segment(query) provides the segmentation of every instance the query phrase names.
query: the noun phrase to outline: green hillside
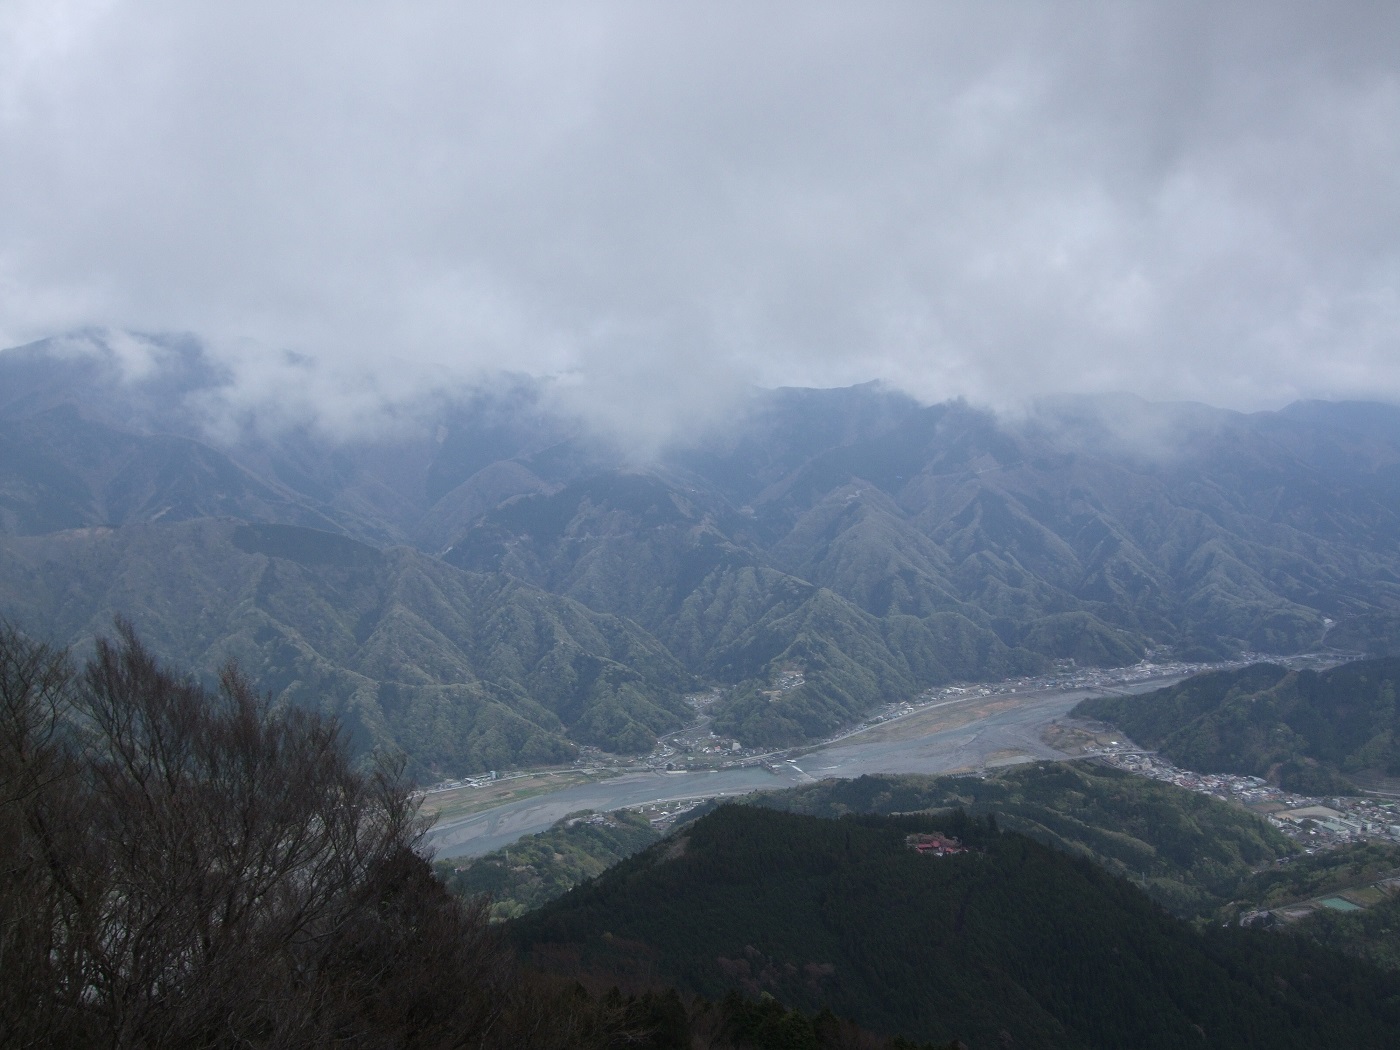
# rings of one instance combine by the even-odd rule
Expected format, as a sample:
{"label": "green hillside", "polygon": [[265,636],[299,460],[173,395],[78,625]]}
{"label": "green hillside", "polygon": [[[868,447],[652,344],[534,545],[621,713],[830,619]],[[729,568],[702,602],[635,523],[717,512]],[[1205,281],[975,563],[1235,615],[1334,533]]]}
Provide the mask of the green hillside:
{"label": "green hillside", "polygon": [[564,818],[547,831],[520,839],[509,847],[475,858],[437,861],[435,871],[448,888],[465,899],[489,894],[493,919],[513,918],[540,906],[658,840],[660,836],[645,817],[625,810],[606,815],[586,811]]}
{"label": "green hillside", "polygon": [[[96,332],[81,345],[39,343],[0,354],[0,563],[0,614],[58,641],[83,639],[123,614],[170,638],[165,655],[207,669],[222,636],[169,585],[165,563],[205,572],[197,529],[163,531],[163,557],[131,560],[101,585],[64,571],[33,572],[34,544],[68,548],[70,560],[93,564],[117,541],[92,530],[170,528],[218,516],[257,529],[295,525],[382,550],[391,576],[417,551],[413,572],[446,579],[443,561],[518,595],[547,592],[573,648],[603,662],[569,664],[552,694],[558,664],[523,655],[521,669],[489,663],[496,641],[462,642],[451,587],[420,586],[383,621],[335,564],[252,549],[242,552],[300,566],[273,574],[314,592],[303,613],[275,612],[271,635],[226,644],[288,688],[330,693],[362,743],[408,740],[422,768],[466,769],[564,756],[561,739],[641,750],[682,711],[669,698],[677,674],[726,690],[712,710],[718,728],[752,745],[816,739],[886,703],[953,680],[992,680],[1071,660],[1080,666],[1128,665],[1159,645],[1188,660],[1214,660],[1247,651],[1294,653],[1324,643],[1383,654],[1400,646],[1400,413],[1386,405],[1308,403],[1252,414],[1110,397],[1053,399],[1013,420],[955,401],[928,406],[874,383],[844,389],[755,391],[726,424],[639,459],[555,411],[546,385],[511,376],[405,407],[399,427],[339,438],[307,428],[209,430],[208,411],[228,382],[192,338],[161,340],[150,370],[132,377]],[[629,625],[598,642],[558,598]],[[364,666],[355,646],[377,631],[393,668]],[[192,583],[219,610],[239,604],[240,591]]]}
{"label": "green hillside", "polygon": [[[1161,911],[1136,888],[1094,866],[960,814],[825,819],[749,806],[726,806],[510,926],[516,942],[537,962],[608,979],[675,981],[682,994],[721,995],[731,987],[811,1011],[823,1006],[872,1030],[943,1042],[959,1037],[971,1046],[1148,1048],[1205,1045],[1281,1048],[1321,1045],[1386,1046],[1400,1023],[1400,979],[1301,941],[1246,930],[1210,928],[1202,935]],[[958,836],[970,852],[939,858],[918,855],[904,845],[906,834],[937,831]]]}
{"label": "green hillside", "polygon": [[1363,959],[1379,967],[1400,973],[1400,898],[1392,895],[1371,907],[1354,911],[1339,911],[1323,907],[1283,930],[1286,934],[1306,938],[1325,947]]}
{"label": "green hillside", "polygon": [[1400,679],[1400,658],[1354,661],[1325,671],[1291,671],[1269,664],[1197,676],[1171,687],[1141,696],[1097,698],[1078,705],[1075,714],[1112,722],[1141,745],[1158,749],[1179,766],[1205,772],[1232,772],[1262,776],[1290,790],[1318,794],[1352,790],[1347,775],[1375,772],[1400,776],[1400,717],[1395,698]]}
{"label": "green hillside", "polygon": [[[0,418],[0,534],[37,535],[86,526],[115,526],[159,520],[171,522],[210,516],[232,516],[251,521],[274,521],[337,531],[362,525],[349,515],[329,511],[275,478],[260,476],[218,449],[184,434],[140,433],[92,418],[71,405],[61,404],[19,419]],[[371,526],[364,530],[372,534],[380,531]]]}
{"label": "green hillside", "polygon": [[338,715],[359,750],[388,745],[406,751],[420,775],[441,769],[455,773],[568,760],[581,742],[623,751],[648,750],[658,733],[680,726],[689,713],[682,697],[692,680],[659,644],[630,623],[503,577],[465,573],[404,547],[381,551],[332,534],[283,526],[247,526],[207,520],[11,539],[0,552],[0,608],[35,634],[80,646],[110,629],[111,610],[123,611],[154,650],[211,677],[230,658],[278,698]]}
{"label": "green hillside", "polygon": [[[995,678],[1042,669],[1048,661],[1032,651],[1008,646],[991,630],[964,615],[980,616],[976,609],[951,600],[918,616],[883,609],[878,615],[838,592],[761,564],[753,525],[717,501],[704,502],[653,477],[613,473],[556,492],[522,498],[484,516],[444,556],[450,563],[476,570],[503,571],[600,609],[632,618],[657,637],[693,672],[737,687],[717,712],[718,726],[748,744],[784,744],[821,736],[856,718],[873,704],[905,698],[929,687],[957,679]],[[773,705],[768,695],[776,678],[789,669],[803,674],[803,685]],[[1078,638],[1092,625],[1075,623],[1066,633]],[[1113,655],[1136,659],[1137,651],[1125,646]]]}
{"label": "green hillside", "polygon": [[839,817],[852,814],[893,814],[959,808],[974,816],[994,815],[1000,825],[1071,855],[1087,857],[1112,874],[1132,880],[1161,905],[1180,916],[1208,916],[1237,895],[1256,870],[1295,851],[1292,843],[1257,817],[1205,795],[1088,762],[1045,762],[1007,768],[981,777],[939,777],[912,775],[883,775],[831,781],[752,797],[754,804],[822,817]]}

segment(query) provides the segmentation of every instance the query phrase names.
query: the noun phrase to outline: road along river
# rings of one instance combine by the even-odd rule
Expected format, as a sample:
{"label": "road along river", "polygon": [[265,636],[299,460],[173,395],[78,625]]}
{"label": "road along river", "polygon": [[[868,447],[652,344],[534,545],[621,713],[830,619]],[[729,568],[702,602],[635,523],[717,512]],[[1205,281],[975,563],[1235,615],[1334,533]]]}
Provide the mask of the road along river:
{"label": "road along river", "polygon": [[1102,687],[1031,689],[931,704],[817,748],[795,749],[763,765],[704,771],[632,773],[511,802],[467,816],[440,822],[430,833],[428,843],[438,858],[481,855],[546,829],[571,812],[587,809],[605,812],[659,802],[731,796],[790,787],[827,778],[852,778],[875,773],[946,773],[1035,760],[1069,757],[1041,740],[1041,731],[1083,699],[1109,692],[1142,692],[1171,685],[1185,676],[1173,675]]}

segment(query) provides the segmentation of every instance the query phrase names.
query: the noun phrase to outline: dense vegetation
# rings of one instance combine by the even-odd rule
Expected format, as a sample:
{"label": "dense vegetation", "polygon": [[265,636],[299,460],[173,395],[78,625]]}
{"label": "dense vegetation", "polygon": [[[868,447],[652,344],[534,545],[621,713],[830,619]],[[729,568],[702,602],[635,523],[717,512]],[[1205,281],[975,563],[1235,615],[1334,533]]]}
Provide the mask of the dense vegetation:
{"label": "dense vegetation", "polygon": [[96,339],[88,356],[37,345],[0,354],[0,612],[57,643],[86,648],[115,613],[128,615],[158,653],[209,676],[233,655],[279,697],[339,714],[360,750],[393,742],[422,770],[453,774],[566,759],[581,743],[635,753],[686,715],[679,697],[697,680],[727,688],[713,710],[715,729],[755,745],[817,738],[872,707],[954,679],[1000,678],[1071,660],[1082,666],[1133,663],[1153,644],[1204,660],[1245,650],[1291,652],[1326,641],[1383,654],[1400,639],[1400,409],[1312,403],[1254,415],[1108,399],[1058,401],[1013,422],[956,402],[926,407],[880,387],[759,392],[730,425],[654,456],[644,467],[548,410],[540,388],[521,381],[407,411],[400,431],[335,441],[305,431],[231,431],[211,444],[204,411],[223,381],[190,341],[167,347],[148,374],[129,378]]}
{"label": "dense vegetation", "polygon": [[[1360,888],[1400,871],[1400,846],[1387,843],[1358,843],[1309,855],[1296,852],[1296,846],[1259,818],[1210,797],[1092,763],[1040,763],[1007,769],[982,777],[879,776],[823,783],[753,797],[753,804],[828,817],[857,813],[902,813],[960,806],[973,815],[995,814],[999,824],[1065,852],[1088,857],[1104,869],[1129,879],[1172,913],[1202,922],[1235,923],[1246,912],[1302,901],[1342,889]],[[1390,969],[1400,969],[1400,898],[1390,897],[1361,912],[1322,911],[1302,921],[1270,926],[1274,932],[1298,935]]]}
{"label": "dense vegetation", "polygon": [[1111,721],[1141,745],[1158,749],[1179,766],[1204,772],[1228,772],[1258,775],[1291,790],[1310,794],[1355,793],[1347,775],[1374,772],[1400,776],[1400,710],[1396,704],[1396,689],[1400,682],[1400,658],[1355,661],[1326,671],[1293,671],[1267,664],[1197,676],[1171,687],[1141,696],[1107,697],[1085,701],[1074,710],[1077,715]]}
{"label": "dense vegetation", "polygon": [[[4,702],[1,820],[14,849],[0,878],[0,1045],[306,1045],[614,1047],[880,1047],[879,1039],[832,1015],[847,1015],[867,1029],[925,1040],[1032,1046],[1177,1045],[1199,1025],[1226,1046],[1290,1046],[1320,1035],[1371,1046],[1400,1021],[1400,991],[1375,972],[1324,952],[1313,940],[1357,941],[1330,929],[1266,944],[1241,931],[1198,937],[1153,908],[1132,886],[965,813],[829,821],[754,807],[725,807],[526,918],[519,935],[538,962],[564,972],[560,982],[518,970],[477,907],[464,912],[412,850],[419,831],[405,788],[390,772],[355,773],[331,725],[295,706],[274,708],[231,670],[215,694],[162,669],[127,629],[76,674],[63,656],[7,631],[0,646],[0,696]],[[1138,813],[1140,835],[1167,816],[1165,800],[1134,799],[1129,781],[1106,770],[1016,770],[991,795],[1005,803],[1007,821],[1076,799],[1080,816]],[[935,804],[956,788],[984,809],[973,779],[870,778],[793,793],[789,802],[838,810]],[[907,831],[939,828],[961,838],[974,852],[937,860],[915,856],[902,845]],[[576,978],[640,989],[633,997],[585,992],[570,982]],[[676,980],[684,997],[653,990],[658,980]]]}
{"label": "dense vegetation", "polygon": [[1287,863],[1264,868],[1239,884],[1235,894],[1243,907],[1268,908],[1317,896],[1338,889],[1362,886],[1400,869],[1400,846],[1391,843],[1377,842],[1351,844],[1337,849],[1292,857]]}
{"label": "dense vegetation", "polygon": [[1393,972],[1400,972],[1400,896],[1393,895],[1367,908],[1355,911],[1339,911],[1324,907],[1295,923],[1281,928],[1284,934],[1305,938],[1325,947],[1354,956]]}
{"label": "dense vegetation", "polygon": [[908,1043],[883,1041],[826,1012],[811,1016],[737,997],[683,1004],[675,992],[591,994],[576,982],[520,969],[479,903],[466,907],[435,880],[416,848],[422,831],[406,786],[391,767],[357,773],[332,722],[296,707],[274,707],[231,667],[213,692],[160,666],[125,624],[116,643],[100,640],[95,654],[79,672],[65,655],[0,626],[0,913],[0,1047],[211,1048],[474,1048],[478,1050],[691,1050],[697,1048],[914,1050]]}
{"label": "dense vegetation", "polygon": [[223,663],[233,658],[279,699],[338,717],[358,752],[389,746],[409,754],[414,774],[427,779],[435,769],[470,771],[569,761],[582,743],[633,751],[649,749],[658,733],[679,727],[691,712],[681,698],[693,681],[662,646],[634,625],[499,575],[488,577],[462,572],[404,547],[385,552],[324,532],[286,526],[239,526],[231,522],[202,520],[171,525],[14,539],[0,554],[0,609],[23,613],[22,622],[55,638],[79,638],[100,632],[109,620],[97,611],[115,608],[127,612],[156,652],[192,654],[191,664],[212,682]]}
{"label": "dense vegetation", "polygon": [[[1309,864],[1270,866],[1280,843],[1241,814],[1095,769],[1033,769],[970,781],[872,780],[799,792],[781,805],[815,810],[942,810],[941,815],[817,817],[730,806],[518,920],[518,938],[561,979],[518,970],[481,907],[463,909],[414,850],[419,830],[402,781],[372,756],[398,749],[418,775],[568,760],[582,744],[636,753],[690,716],[684,693],[719,684],[713,728],[751,743],[808,740],[888,700],[948,681],[1135,660],[1152,644],[1192,659],[1333,644],[1384,655],[1400,641],[1400,412],[1381,406],[1307,404],[1250,416],[1190,407],[1073,400],[1010,423],[961,403],[925,406],[879,388],[758,393],[741,421],[639,465],[552,414],[528,382],[428,406],[396,433],[334,441],[305,431],[207,433],[204,411],[224,380],[186,343],[131,378],[99,346],[91,356],[38,346],[0,355],[0,614],[92,657],[83,669],[7,630],[0,640],[0,1045],[144,1046],[867,1046],[875,1039],[821,1011],[829,1005],[873,1031],[977,1046],[1388,1045],[1400,1019],[1395,979],[1323,949],[1319,940],[1386,962],[1391,908],[1305,921],[1290,939],[1216,927],[1199,934],[1162,913],[1122,872],[1180,914],[1204,915],[1229,887],[1268,896],[1342,877]],[[1238,759],[1305,790],[1373,770],[1396,772],[1392,672],[1335,681],[1273,670],[1180,700],[1163,740],[1206,763]],[[587,874],[640,839],[640,827],[573,851],[546,837],[528,863],[482,869],[512,912]],[[903,849],[904,832],[937,827],[963,837],[973,852],[934,861]],[[146,641],[95,642],[116,612],[129,615]],[[155,656],[191,667],[197,681],[169,674]]]}
{"label": "dense vegetation", "polygon": [[[745,803],[825,817],[946,810],[960,806],[973,817],[995,815],[1001,829],[1019,832],[1066,853],[1088,857],[1104,869],[1129,879],[1174,913],[1208,923],[1236,923],[1242,914],[1365,886],[1400,870],[1400,847],[1382,843],[1360,843],[1305,856],[1260,819],[1210,797],[1087,762],[1038,764],[1008,768],[981,777],[871,776],[755,795]],[[496,917],[517,916],[598,875],[609,866],[659,838],[642,819],[622,813],[609,818],[614,827],[570,820],[504,850],[470,861],[440,861],[437,868],[449,888],[464,896],[491,893]],[[1360,912],[1319,911],[1305,920],[1268,926],[1274,934],[1301,937],[1392,970],[1400,970],[1400,897],[1389,897]]]}
{"label": "dense vegetation", "polygon": [[[1071,854],[1086,856],[1108,871],[1128,879],[1173,913],[1200,923],[1234,924],[1247,912],[1303,901],[1340,890],[1360,889],[1400,871],[1400,846],[1382,842],[1353,844],[1312,854],[1297,853],[1296,846],[1259,818],[1211,797],[1088,762],[1046,763],[1015,767],[982,777],[883,776],[828,782],[753,797],[753,804],[829,817],[855,813],[898,813],[961,806],[971,815],[995,815],[999,825]],[[1269,924],[1271,932],[1302,937],[1391,970],[1400,970],[1400,896],[1390,896],[1357,913],[1324,909],[1301,921]]]}
{"label": "dense vegetation", "polygon": [[[1179,1047],[1200,1042],[1231,1047],[1383,1046],[1400,1030],[1400,980],[1305,942],[1236,928],[1196,931],[1159,910],[1135,887],[1096,867],[962,814],[825,819],[749,806],[726,806],[512,925],[514,937],[541,963],[625,979],[674,979],[682,992],[718,995],[732,987],[810,1010],[825,1005],[869,1028],[938,1041],[960,1038],[974,1047]],[[903,844],[907,833],[936,830],[958,836],[972,851],[945,858],[919,857]]]}
{"label": "dense vegetation", "polygon": [[699,997],[684,999],[671,988],[624,995],[615,986],[601,996],[591,997],[577,981],[566,993],[568,1005],[589,1022],[583,1034],[606,1033],[606,1050],[960,1050],[958,1045],[917,1044],[900,1037],[881,1038],[825,1010],[812,1014],[787,1008],[770,996],[752,1000],[733,991],[716,1002]]}
{"label": "dense vegetation", "polygon": [[476,858],[437,861],[435,871],[450,890],[466,899],[489,894],[492,919],[512,918],[541,905],[660,839],[660,834],[653,830],[647,818],[624,810],[605,815],[586,811],[569,815],[547,831],[525,837],[508,847]]}
{"label": "dense vegetation", "polygon": [[1358,911],[1341,911],[1330,908],[1316,909],[1311,915],[1292,921],[1282,920],[1274,913],[1254,917],[1253,921],[1281,935],[1300,936],[1390,970],[1400,970],[1400,896],[1373,887],[1378,881],[1400,875],[1400,846],[1391,843],[1365,842],[1296,857],[1265,869],[1241,883],[1231,901],[1222,907],[1217,917],[1223,921],[1236,921],[1243,914],[1317,899],[1339,891],[1359,891],[1370,905]]}
{"label": "dense vegetation", "polygon": [[982,777],[936,777],[913,775],[882,775],[827,782],[754,797],[755,804],[826,817],[863,813],[888,814],[960,808],[975,816],[994,814],[1004,830],[1013,830],[1069,854],[1088,857],[1107,871],[1134,881],[1161,905],[1181,916],[1212,916],[1222,904],[1240,895],[1240,884],[1257,869],[1295,851],[1292,843],[1259,818],[1211,797],[1088,762],[1067,763],[1049,762],[1008,768]]}
{"label": "dense vegetation", "polygon": [[[643,624],[693,671],[719,681],[740,683],[721,710],[716,728],[748,742],[789,743],[830,732],[875,703],[899,699],[954,678],[1001,677],[1045,668],[1045,657],[1008,646],[985,624],[974,623],[956,601],[912,615],[896,610],[871,611],[836,592],[767,565],[757,549],[753,523],[718,500],[679,494],[661,478],[610,473],[570,485],[555,494],[523,497],[483,516],[444,556],[449,563],[480,571],[502,571]],[[774,702],[769,690],[783,669],[801,670],[805,681]]]}

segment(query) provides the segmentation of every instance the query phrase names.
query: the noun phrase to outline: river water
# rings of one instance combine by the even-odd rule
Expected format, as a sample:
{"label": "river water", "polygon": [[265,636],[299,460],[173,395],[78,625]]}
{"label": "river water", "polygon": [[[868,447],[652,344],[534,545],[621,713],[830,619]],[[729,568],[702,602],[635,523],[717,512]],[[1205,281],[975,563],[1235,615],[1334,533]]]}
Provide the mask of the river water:
{"label": "river water", "polygon": [[[658,802],[730,796],[791,787],[827,778],[852,778],[875,773],[939,773],[1032,760],[1069,757],[1041,741],[1041,731],[1083,699],[1104,693],[1102,688],[1037,690],[967,701],[967,706],[976,709],[972,716],[953,710],[918,709],[910,715],[810,751],[791,761],[775,761],[771,769],[758,767],[664,773],[634,773],[513,802],[442,824],[432,830],[428,841],[438,858],[480,855],[505,846],[523,836],[545,830],[569,813],[584,809],[608,811]],[[1116,692],[1139,692],[1163,687],[1181,679],[1176,676],[1110,687]]]}

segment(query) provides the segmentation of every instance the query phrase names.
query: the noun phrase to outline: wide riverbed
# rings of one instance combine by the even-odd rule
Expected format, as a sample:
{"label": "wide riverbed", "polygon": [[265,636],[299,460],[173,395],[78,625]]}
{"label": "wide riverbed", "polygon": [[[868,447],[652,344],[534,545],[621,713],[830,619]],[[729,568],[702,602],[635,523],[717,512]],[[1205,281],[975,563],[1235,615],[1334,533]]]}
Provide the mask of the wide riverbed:
{"label": "wide riverbed", "polygon": [[943,773],[1032,760],[1068,757],[1041,740],[1042,730],[1085,698],[1111,692],[1139,692],[1171,685],[1180,675],[1099,688],[1028,690],[931,705],[805,753],[793,760],[775,760],[771,766],[665,773],[636,773],[523,799],[437,825],[428,838],[438,858],[481,855],[546,829],[567,814],[584,809],[608,811],[658,802],[737,795],[784,788],[827,778],[852,778],[871,773]]}

